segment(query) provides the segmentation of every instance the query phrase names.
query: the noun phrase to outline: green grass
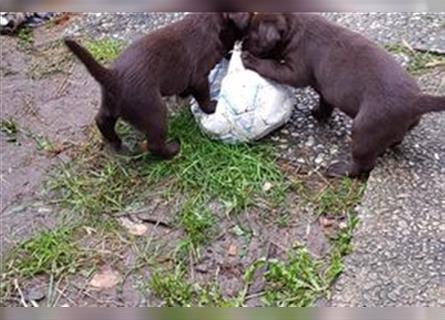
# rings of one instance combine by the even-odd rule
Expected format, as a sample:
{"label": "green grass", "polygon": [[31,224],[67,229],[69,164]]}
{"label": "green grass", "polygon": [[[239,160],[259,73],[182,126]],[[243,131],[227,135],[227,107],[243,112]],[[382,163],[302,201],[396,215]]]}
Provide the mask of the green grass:
{"label": "green grass", "polygon": [[21,284],[23,289],[28,289],[28,282],[35,278],[41,279],[38,281],[48,281],[47,285],[48,293],[46,302],[49,306],[53,304],[50,293],[53,289],[54,284],[72,277],[79,279],[78,277],[89,278],[97,266],[107,261],[117,261],[116,257],[128,250],[128,240],[123,240],[120,227],[114,219],[103,219],[80,221],[69,226],[64,222],[62,227],[51,230],[40,232],[31,238],[16,245],[2,261],[1,270],[0,293],[0,300],[9,301],[16,294],[14,286],[15,281]]}
{"label": "green grass", "polygon": [[33,32],[32,28],[28,27],[25,26],[20,28],[17,34],[17,36],[19,40],[19,47],[26,50],[30,49],[33,45],[34,43],[34,39]]}
{"label": "green grass", "polygon": [[23,277],[28,278],[40,274],[50,274],[59,275],[66,272],[73,273],[77,270],[84,256],[78,249],[75,244],[76,240],[74,236],[75,230],[70,228],[64,228],[51,231],[45,231],[33,238],[20,244],[10,253],[10,257],[6,259],[7,263],[4,272],[12,274],[16,277]]}
{"label": "green grass", "polygon": [[185,272],[179,264],[173,272],[169,273],[164,270],[157,270],[151,275],[150,284],[150,288],[156,296],[164,300],[166,306],[191,306],[193,297],[193,289],[191,284],[185,281]]}
{"label": "green grass", "polygon": [[6,136],[7,140],[7,142],[12,143],[18,142],[17,141],[17,135],[19,131],[17,123],[12,119],[2,119],[0,123],[0,131]]}
{"label": "green grass", "polygon": [[316,263],[305,249],[299,249],[286,262],[274,260],[268,262],[267,269],[268,269],[264,275],[266,282],[266,287],[264,296],[264,300],[267,306],[290,307],[288,306],[303,307],[310,306],[325,290],[323,280],[319,274],[320,264]]}
{"label": "green grass", "polygon": [[149,288],[155,296],[163,300],[163,306],[172,307],[210,306],[226,307],[238,305],[236,299],[227,299],[222,296],[218,286],[214,283],[203,284],[193,283],[193,284],[186,279],[186,273],[182,265],[177,265],[173,271],[164,270],[157,270],[152,274],[149,285]]}
{"label": "green grass", "polygon": [[124,47],[126,45],[123,41],[111,38],[105,38],[100,40],[90,40],[85,43],[85,46],[98,61],[105,64],[108,64],[117,58],[117,57]]}
{"label": "green grass", "polygon": [[355,214],[351,213],[347,215],[347,221],[346,227],[335,235],[331,240],[333,245],[334,251],[336,251],[338,255],[342,257],[347,255],[351,253],[353,249],[351,242],[353,237],[353,233],[359,222],[358,218]]}
{"label": "green grass", "polygon": [[313,200],[312,200],[317,209],[318,214],[333,215],[340,216],[338,215],[346,216],[355,206],[361,199],[365,189],[365,185],[361,182],[350,178],[344,178],[338,181],[334,181],[317,194]]}
{"label": "green grass", "polygon": [[50,154],[57,152],[56,148],[49,138],[43,136],[38,134],[36,134],[27,129],[20,129],[17,123],[12,119],[5,120],[1,120],[0,125],[0,131],[7,137],[7,142],[12,143],[17,143],[19,133],[22,134],[28,138],[32,139],[35,143],[37,150],[46,152]]}
{"label": "green grass", "polygon": [[[58,202],[66,207],[79,212],[95,214],[107,212],[118,212],[129,209],[132,204],[142,201],[161,184],[167,193],[177,192],[187,197],[194,196],[205,197],[205,202],[214,199],[223,202],[228,210],[240,210],[252,204],[257,196],[265,197],[276,203],[284,197],[285,189],[284,177],[275,163],[274,148],[264,144],[251,146],[247,145],[233,146],[210,140],[201,133],[189,111],[183,111],[171,118],[170,125],[170,136],[181,139],[181,153],[170,161],[157,160],[148,154],[129,158],[118,157],[99,150],[101,144],[99,135],[95,132],[90,139],[90,143],[80,150],[73,162],[66,165],[48,184],[51,190],[59,191]],[[125,136],[127,141],[132,141],[134,145],[139,138],[125,126],[119,131]],[[265,182],[271,182],[275,187],[266,193],[261,190]]]}
{"label": "green grass", "polygon": [[405,45],[401,44],[396,44],[394,45],[387,45],[385,48],[390,52],[397,54],[402,54],[410,58],[407,67],[407,71],[414,75],[421,75],[433,68],[440,66],[445,67],[445,56],[443,55],[430,52],[423,52],[410,48]]}
{"label": "green grass", "polygon": [[216,220],[212,212],[205,205],[199,197],[192,197],[191,200],[186,201],[183,205],[179,219],[179,223],[187,235],[190,244],[196,247],[203,244],[210,239],[213,233]]}

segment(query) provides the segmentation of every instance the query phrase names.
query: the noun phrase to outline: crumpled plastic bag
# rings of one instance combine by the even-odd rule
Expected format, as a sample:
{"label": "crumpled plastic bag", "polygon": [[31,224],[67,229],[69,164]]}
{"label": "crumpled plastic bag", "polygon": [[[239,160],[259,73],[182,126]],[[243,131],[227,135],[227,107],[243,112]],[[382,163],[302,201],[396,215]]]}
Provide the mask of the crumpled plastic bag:
{"label": "crumpled plastic bag", "polygon": [[218,101],[215,113],[208,115],[201,111],[196,101],[192,101],[191,110],[202,131],[211,138],[231,144],[254,141],[260,139],[285,124],[289,120],[296,102],[294,90],[290,87],[278,84],[262,77],[257,73],[244,67],[242,62],[240,45],[236,44],[229,62],[225,59],[214,68],[209,75],[210,93],[212,100]]}

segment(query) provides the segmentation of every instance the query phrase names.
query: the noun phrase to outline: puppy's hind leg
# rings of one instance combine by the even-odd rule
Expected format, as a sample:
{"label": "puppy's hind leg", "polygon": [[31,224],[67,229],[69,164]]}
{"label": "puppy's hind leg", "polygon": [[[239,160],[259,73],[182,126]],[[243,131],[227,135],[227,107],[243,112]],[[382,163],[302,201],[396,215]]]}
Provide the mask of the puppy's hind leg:
{"label": "puppy's hind leg", "polygon": [[333,112],[334,108],[331,104],[324,100],[324,99],[320,94],[320,100],[319,105],[312,110],[312,114],[314,118],[320,122],[326,122],[331,116]]}
{"label": "puppy's hind leg", "polygon": [[333,177],[339,177],[346,176],[354,178],[358,178],[367,177],[375,165],[378,157],[393,143],[397,140],[398,135],[389,124],[382,123],[381,119],[373,119],[367,115],[358,115],[353,123],[352,134],[352,156],[350,162],[339,162],[330,166],[326,175]]}
{"label": "puppy's hind leg", "polygon": [[126,153],[126,150],[122,146],[122,142],[121,140],[115,131],[115,126],[117,121],[116,117],[112,116],[106,108],[102,106],[95,118],[96,124],[104,139],[108,146],[110,146],[113,151],[117,153]]}
{"label": "puppy's hind leg", "polygon": [[154,155],[166,159],[172,158],[179,153],[180,147],[179,142],[175,140],[167,143],[167,133],[168,129],[167,118],[167,110],[160,96],[156,95],[146,95],[149,96],[149,100],[145,99],[141,99],[140,101],[150,102],[150,108],[144,108],[143,103],[139,104],[132,109],[131,114],[127,117],[129,122],[133,124],[136,128],[145,134],[147,141],[147,149]]}

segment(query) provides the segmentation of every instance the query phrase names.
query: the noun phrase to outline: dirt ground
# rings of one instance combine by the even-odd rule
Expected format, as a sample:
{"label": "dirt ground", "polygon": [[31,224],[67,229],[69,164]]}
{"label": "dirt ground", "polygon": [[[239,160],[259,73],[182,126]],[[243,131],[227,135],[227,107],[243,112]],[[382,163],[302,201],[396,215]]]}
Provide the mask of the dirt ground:
{"label": "dirt ground", "polygon": [[[202,217],[193,213],[190,223],[184,204],[188,195],[169,187],[170,179],[161,180],[156,189],[139,190],[143,196],[142,205],[133,201],[118,200],[130,207],[128,211],[111,210],[96,215],[72,202],[68,205],[54,202],[64,197],[48,191],[47,184],[55,172],[82,157],[86,147],[93,162],[98,160],[94,155],[103,151],[92,131],[93,121],[100,97],[98,85],[67,52],[59,40],[66,24],[44,26],[33,30],[32,39],[26,36],[1,38],[1,69],[2,119],[1,207],[2,305],[38,305],[43,306],[82,305],[105,306],[202,305],[281,305],[308,305],[329,298],[329,288],[342,269],[342,257],[349,252],[349,242],[355,223],[353,216],[365,184],[347,181],[327,181],[318,172],[289,163],[283,155],[277,163],[281,173],[285,176],[286,196],[273,206],[260,195],[254,195],[253,203],[236,214],[228,212],[224,202],[213,199],[202,204]],[[267,181],[260,182],[265,193],[272,187]],[[88,172],[83,166],[79,170],[65,171],[72,174]],[[347,134],[341,133],[341,138],[347,147]],[[100,163],[89,164],[93,173]],[[67,190],[72,186],[62,185],[62,195]],[[271,140],[281,141],[279,132]],[[128,179],[137,179],[130,171]],[[203,236],[210,228],[212,234]]]}

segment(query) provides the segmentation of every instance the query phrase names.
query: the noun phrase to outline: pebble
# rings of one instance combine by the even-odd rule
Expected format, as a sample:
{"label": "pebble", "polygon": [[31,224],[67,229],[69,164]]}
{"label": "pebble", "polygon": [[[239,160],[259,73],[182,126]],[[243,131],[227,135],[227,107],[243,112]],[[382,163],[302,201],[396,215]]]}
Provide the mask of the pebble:
{"label": "pebble", "polygon": [[311,135],[306,142],[305,145],[308,147],[312,147],[314,145],[315,141],[315,140]]}
{"label": "pebble", "polygon": [[315,161],[314,159],[315,164],[319,165],[323,163],[324,159],[324,155],[323,154],[319,154],[315,159]]}
{"label": "pebble", "polygon": [[27,292],[26,297],[28,301],[33,301],[38,302],[42,300],[46,297],[46,295],[43,289],[44,288],[32,288]]}

